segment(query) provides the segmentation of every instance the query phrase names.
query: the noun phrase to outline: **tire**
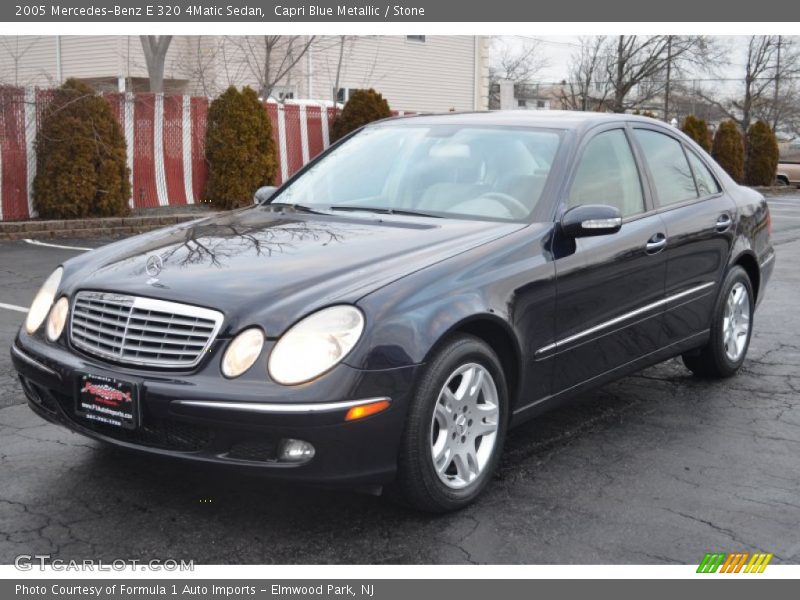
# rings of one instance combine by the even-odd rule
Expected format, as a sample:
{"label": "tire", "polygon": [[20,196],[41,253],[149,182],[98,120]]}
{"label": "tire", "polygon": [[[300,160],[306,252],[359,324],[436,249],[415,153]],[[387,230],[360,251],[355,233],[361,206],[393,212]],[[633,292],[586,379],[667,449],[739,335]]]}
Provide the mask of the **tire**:
{"label": "tire", "polygon": [[788,178],[787,178],[783,176],[777,176],[776,179],[776,186],[781,187],[785,187],[789,186],[790,182],[789,182]]}
{"label": "tire", "polygon": [[[728,273],[723,283],[715,305],[708,343],[701,349],[684,354],[682,358],[684,363],[695,375],[703,377],[722,378],[734,376],[743,363],[748,349],[753,327],[754,299],[752,284],[745,270],[739,266],[734,266]],[[745,299],[735,295],[734,291],[747,293]],[[734,319],[729,319],[726,315],[733,311]],[[731,309],[728,304],[732,302],[735,306]],[[733,336],[728,335],[733,332]]]}
{"label": "tire", "polygon": [[[394,492],[403,503],[422,511],[440,513],[461,509],[475,500],[487,486],[498,464],[507,428],[509,409],[507,386],[500,361],[491,348],[480,339],[469,335],[460,335],[450,340],[433,356],[419,382],[409,409],[398,460],[398,471]],[[495,425],[494,435],[489,431]],[[447,422],[447,430],[441,424]]]}

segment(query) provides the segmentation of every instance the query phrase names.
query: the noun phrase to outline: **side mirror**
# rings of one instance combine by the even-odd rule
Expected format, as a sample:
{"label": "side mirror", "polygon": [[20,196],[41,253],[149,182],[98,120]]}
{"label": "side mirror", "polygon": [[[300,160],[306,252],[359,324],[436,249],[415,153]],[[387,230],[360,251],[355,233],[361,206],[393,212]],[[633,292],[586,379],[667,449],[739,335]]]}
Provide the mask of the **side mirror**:
{"label": "side mirror", "polygon": [[275,193],[278,188],[274,186],[265,186],[258,189],[255,193],[253,199],[255,204],[262,204],[269,200]]}
{"label": "side mirror", "polygon": [[622,217],[620,211],[615,207],[604,205],[581,205],[570,209],[563,214],[560,223],[561,230],[567,237],[574,238],[604,235],[616,233],[622,226]]}

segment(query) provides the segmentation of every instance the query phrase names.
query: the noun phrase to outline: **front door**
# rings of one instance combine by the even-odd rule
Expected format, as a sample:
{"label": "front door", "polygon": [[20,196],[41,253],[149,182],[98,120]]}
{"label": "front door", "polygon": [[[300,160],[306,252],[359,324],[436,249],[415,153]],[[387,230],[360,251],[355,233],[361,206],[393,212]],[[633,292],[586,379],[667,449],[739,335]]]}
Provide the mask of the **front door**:
{"label": "front door", "polygon": [[557,284],[556,341],[540,353],[555,353],[554,393],[558,393],[608,373],[660,348],[662,341],[662,321],[666,263],[664,258],[665,228],[660,216],[653,211],[626,129],[622,125],[596,134],[586,142],[580,155],[567,195],[566,208],[584,204],[603,204],[618,207],[623,217],[623,225],[617,233],[602,236],[557,241],[556,247],[562,249],[555,259]]}

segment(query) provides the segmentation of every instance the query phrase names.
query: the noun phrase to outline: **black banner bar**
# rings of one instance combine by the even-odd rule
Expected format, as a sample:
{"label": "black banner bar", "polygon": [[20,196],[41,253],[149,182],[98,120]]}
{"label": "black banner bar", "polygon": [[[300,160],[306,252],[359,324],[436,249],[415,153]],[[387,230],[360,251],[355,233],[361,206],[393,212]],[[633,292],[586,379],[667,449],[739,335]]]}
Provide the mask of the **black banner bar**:
{"label": "black banner bar", "polygon": [[391,0],[387,2],[364,0],[220,0],[120,0],[116,1],[86,0],[58,0],[47,3],[35,0],[16,1],[0,3],[0,20],[6,22],[324,22],[587,22],[800,22],[800,3],[783,0],[763,0],[756,2],[733,0],[723,3],[713,0],[672,0],[668,2],[644,2],[640,0],[573,0],[569,2],[528,2],[516,0]]}
{"label": "black banner bar", "polygon": [[797,581],[786,579],[757,579],[741,576],[721,577],[717,575],[708,575],[686,580],[473,580],[467,579],[445,580],[371,580],[188,580],[184,579],[126,580],[101,579],[83,580],[72,579],[52,580],[43,579],[7,580],[0,582],[0,597],[9,600],[167,600],[254,600],[400,600],[438,598],[457,598],[461,600],[544,598],[645,598],[652,600],[704,597],[725,595],[727,600],[755,597],[787,598],[796,596]]}

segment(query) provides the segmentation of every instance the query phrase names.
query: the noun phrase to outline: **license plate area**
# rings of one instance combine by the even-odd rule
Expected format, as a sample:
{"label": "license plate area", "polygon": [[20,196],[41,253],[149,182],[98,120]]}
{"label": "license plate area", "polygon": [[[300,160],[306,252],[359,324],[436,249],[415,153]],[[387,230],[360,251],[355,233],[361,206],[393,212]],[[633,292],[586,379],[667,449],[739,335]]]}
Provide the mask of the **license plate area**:
{"label": "license plate area", "polygon": [[75,413],[92,422],[125,429],[135,429],[140,423],[139,405],[139,386],[135,383],[105,376],[89,374],[84,374],[77,378],[75,398]]}

